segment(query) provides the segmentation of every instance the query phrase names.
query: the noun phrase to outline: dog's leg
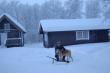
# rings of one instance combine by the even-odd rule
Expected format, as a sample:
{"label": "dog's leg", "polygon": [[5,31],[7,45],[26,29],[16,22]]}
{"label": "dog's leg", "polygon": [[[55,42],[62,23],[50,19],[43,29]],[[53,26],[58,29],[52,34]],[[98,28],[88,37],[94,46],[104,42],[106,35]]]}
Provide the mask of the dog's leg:
{"label": "dog's leg", "polygon": [[54,63],[54,59],[53,58],[52,65]]}
{"label": "dog's leg", "polygon": [[72,62],[73,62],[73,59],[71,55],[70,57]]}

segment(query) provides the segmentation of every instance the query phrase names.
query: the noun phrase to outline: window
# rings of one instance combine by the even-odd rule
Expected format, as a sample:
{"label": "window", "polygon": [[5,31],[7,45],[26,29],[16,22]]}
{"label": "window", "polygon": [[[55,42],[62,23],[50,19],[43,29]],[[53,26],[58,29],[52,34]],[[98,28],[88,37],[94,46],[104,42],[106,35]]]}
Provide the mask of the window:
{"label": "window", "polygon": [[4,25],[4,29],[6,30],[10,30],[10,25],[11,24],[7,23],[5,24]]}
{"label": "window", "polygon": [[89,31],[76,31],[76,40],[89,40]]}

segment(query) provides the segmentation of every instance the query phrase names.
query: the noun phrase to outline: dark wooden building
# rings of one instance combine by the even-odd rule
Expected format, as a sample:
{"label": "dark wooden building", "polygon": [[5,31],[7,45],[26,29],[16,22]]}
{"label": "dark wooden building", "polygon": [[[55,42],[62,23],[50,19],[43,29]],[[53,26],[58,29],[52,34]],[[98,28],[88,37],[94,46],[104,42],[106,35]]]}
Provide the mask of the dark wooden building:
{"label": "dark wooden building", "polygon": [[101,19],[72,19],[68,20],[66,19],[62,20],[60,19],[56,20],[58,19],[54,20],[41,20],[40,23],[39,29],[39,33],[43,35],[43,41],[44,47],[52,47],[54,46],[56,42],[60,41],[64,46],[67,45],[80,44],[85,43],[89,43],[104,42],[108,42],[109,40],[108,33],[108,29],[109,31],[110,26],[108,22]]}
{"label": "dark wooden building", "polygon": [[9,15],[5,13],[6,14],[1,15],[0,18],[0,46],[13,47],[24,46],[24,33],[27,31],[22,27],[24,26],[22,26],[14,19]]}

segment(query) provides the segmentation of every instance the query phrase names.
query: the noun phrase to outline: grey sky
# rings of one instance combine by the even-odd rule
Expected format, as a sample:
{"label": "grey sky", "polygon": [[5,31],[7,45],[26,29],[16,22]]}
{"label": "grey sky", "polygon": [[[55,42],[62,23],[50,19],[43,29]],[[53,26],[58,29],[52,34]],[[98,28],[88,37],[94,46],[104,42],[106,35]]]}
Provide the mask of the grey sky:
{"label": "grey sky", "polygon": [[[15,1],[19,1],[19,2],[24,4],[28,4],[32,5],[36,3],[41,4],[45,2],[45,1],[49,1],[47,0],[5,0],[8,1],[8,2]],[[58,0],[62,2],[67,1],[65,0]],[[0,0],[0,1],[4,1],[4,0]]]}

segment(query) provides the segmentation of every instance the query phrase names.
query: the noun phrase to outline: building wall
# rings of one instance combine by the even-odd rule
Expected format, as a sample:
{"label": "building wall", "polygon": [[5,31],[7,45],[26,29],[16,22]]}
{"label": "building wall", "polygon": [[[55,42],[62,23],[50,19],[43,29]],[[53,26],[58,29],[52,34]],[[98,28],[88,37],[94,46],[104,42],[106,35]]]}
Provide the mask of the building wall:
{"label": "building wall", "polygon": [[[24,46],[24,33],[20,32],[16,30],[13,31],[13,30],[10,32],[8,32],[8,39],[15,38],[14,40],[8,40],[7,45],[10,45],[15,44],[12,46],[14,47],[14,45],[18,46]],[[11,46],[9,46],[9,47],[10,47]]]}
{"label": "building wall", "polygon": [[20,38],[19,34],[20,36],[20,34],[21,33],[15,30],[12,30],[14,31],[8,32],[8,38]]}
{"label": "building wall", "polygon": [[1,33],[0,35],[0,46],[1,44]]}
{"label": "building wall", "polygon": [[88,40],[76,40],[76,32],[75,31],[71,31],[59,32],[49,32],[48,35],[48,45],[44,46],[47,47],[53,47],[57,41],[62,41],[60,42],[64,45],[71,45],[76,44],[89,43],[102,42],[107,42],[108,40],[108,30],[90,30],[90,39]]}
{"label": "building wall", "polygon": [[90,35],[89,40],[85,40],[75,41],[74,44],[89,43],[93,43],[102,42],[108,42],[109,38],[108,40],[108,30],[90,30]]}
{"label": "building wall", "polygon": [[47,33],[47,32],[43,34],[43,45],[46,47],[48,47],[49,43],[48,35],[49,33]]}
{"label": "building wall", "polygon": [[93,30],[95,31],[91,31],[91,41],[96,42],[105,42],[109,41],[108,30]]}
{"label": "building wall", "polygon": [[[7,32],[8,34],[8,38],[19,38],[20,31],[16,28],[15,27],[13,24],[8,21],[6,20],[8,19],[3,19],[5,20],[1,21],[0,26],[0,30],[3,30],[2,32]],[[4,26],[5,23],[9,23],[10,25],[10,31],[4,31]]]}
{"label": "building wall", "polygon": [[[16,25],[10,22],[6,19],[3,19],[0,23],[0,33],[7,33],[7,39],[12,38],[17,38],[19,39],[14,40],[16,39],[12,40],[8,40],[6,45],[10,45],[15,44],[19,46],[23,46],[24,44],[24,33],[21,31],[17,29],[18,28],[13,25]],[[4,25],[5,23],[9,23],[10,25],[10,30],[8,31],[4,31]],[[23,39],[20,39],[18,38],[22,38]],[[1,44],[1,39],[0,42]]]}
{"label": "building wall", "polygon": [[71,44],[75,42],[71,40],[74,40],[75,36],[74,37],[75,33],[76,32],[71,31],[67,31],[65,32],[53,32],[48,34],[49,38],[48,36],[49,40],[49,47],[55,46],[55,43],[59,41],[62,41],[60,42],[64,45],[71,45],[69,44],[73,45]]}
{"label": "building wall", "polygon": [[0,24],[0,32],[4,32],[4,24],[9,22],[5,19],[6,20],[1,21]]}

